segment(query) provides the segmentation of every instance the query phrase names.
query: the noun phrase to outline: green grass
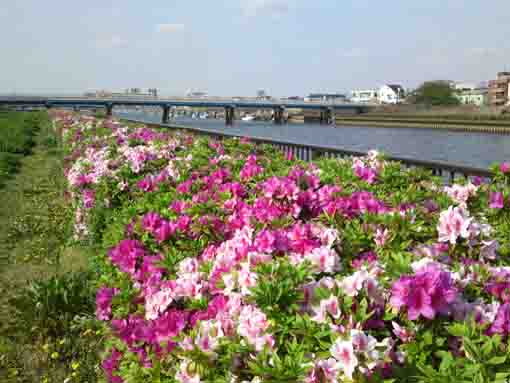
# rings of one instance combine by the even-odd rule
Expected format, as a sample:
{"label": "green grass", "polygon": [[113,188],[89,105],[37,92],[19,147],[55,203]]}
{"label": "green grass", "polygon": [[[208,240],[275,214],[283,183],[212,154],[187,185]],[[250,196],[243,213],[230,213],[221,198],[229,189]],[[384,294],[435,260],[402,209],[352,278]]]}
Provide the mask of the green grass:
{"label": "green grass", "polygon": [[93,299],[94,279],[88,263],[90,249],[72,246],[70,242],[72,215],[63,193],[65,184],[62,166],[62,154],[54,133],[46,116],[42,115],[32,137],[33,143],[18,136],[18,147],[31,146],[29,154],[8,154],[2,162],[11,164],[9,155],[19,156],[14,165],[18,173],[11,174],[0,191],[0,322],[0,382],[61,382],[71,377],[70,382],[95,382],[97,377],[98,347],[101,332],[94,318]]}
{"label": "green grass", "polygon": [[0,187],[2,187],[5,183],[18,169],[23,156],[30,154],[35,144],[35,138],[41,127],[48,125],[48,116],[44,113],[2,112],[0,115]]}

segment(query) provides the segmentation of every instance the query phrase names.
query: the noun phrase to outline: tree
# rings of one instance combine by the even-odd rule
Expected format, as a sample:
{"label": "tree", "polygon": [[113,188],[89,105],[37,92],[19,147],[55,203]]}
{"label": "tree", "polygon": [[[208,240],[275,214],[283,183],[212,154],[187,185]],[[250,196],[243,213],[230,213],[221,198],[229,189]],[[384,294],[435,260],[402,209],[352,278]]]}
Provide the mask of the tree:
{"label": "tree", "polygon": [[415,103],[421,104],[434,105],[458,105],[459,101],[454,95],[454,91],[448,82],[444,81],[428,81],[430,82],[425,82],[416,90],[415,95]]}

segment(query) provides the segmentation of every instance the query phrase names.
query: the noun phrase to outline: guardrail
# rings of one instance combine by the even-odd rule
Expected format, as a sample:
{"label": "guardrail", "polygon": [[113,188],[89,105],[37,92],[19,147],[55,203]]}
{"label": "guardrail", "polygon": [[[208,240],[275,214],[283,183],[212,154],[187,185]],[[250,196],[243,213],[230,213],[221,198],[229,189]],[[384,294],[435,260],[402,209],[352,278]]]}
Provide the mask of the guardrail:
{"label": "guardrail", "polygon": [[[244,137],[257,144],[268,144],[282,151],[287,154],[291,154],[298,159],[308,162],[321,157],[330,158],[341,158],[365,156],[366,152],[322,146],[310,144],[305,144],[289,141],[274,140],[272,139],[253,136],[247,136],[226,132],[221,132],[192,127],[172,125],[153,123],[135,119],[121,119],[128,122],[141,123],[150,126],[162,128],[168,128],[187,131],[209,136],[216,139],[229,138],[239,138]],[[441,177],[448,183],[453,183],[459,176],[464,178],[475,177],[480,177],[490,179],[494,174],[488,169],[467,166],[448,162],[423,160],[394,156],[387,156],[387,160],[400,162],[407,167],[418,167],[431,170],[432,174]]]}

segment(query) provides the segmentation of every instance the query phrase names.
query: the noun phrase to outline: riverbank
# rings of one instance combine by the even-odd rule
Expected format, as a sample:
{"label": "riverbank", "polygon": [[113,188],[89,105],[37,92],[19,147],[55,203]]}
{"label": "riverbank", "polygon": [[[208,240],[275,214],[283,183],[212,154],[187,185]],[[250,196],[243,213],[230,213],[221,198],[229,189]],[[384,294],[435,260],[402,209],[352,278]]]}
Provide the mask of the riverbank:
{"label": "riverbank", "polygon": [[94,341],[97,337],[91,319],[93,315],[93,294],[86,249],[69,245],[72,213],[64,195],[64,182],[62,152],[51,123],[44,112],[40,117],[33,140],[34,145],[30,153],[21,158],[17,167],[17,173],[11,176],[0,191],[1,208],[0,213],[0,310],[0,381],[8,383],[29,382],[70,382],[96,382],[97,352]]}
{"label": "riverbank", "polygon": [[465,122],[456,120],[452,121],[421,120],[407,119],[382,119],[367,117],[351,117],[347,118],[343,117],[336,119],[336,126],[357,126],[362,125],[368,127],[404,128],[430,129],[439,130],[447,130],[461,132],[472,132],[510,135],[510,124],[486,121],[482,122]]}

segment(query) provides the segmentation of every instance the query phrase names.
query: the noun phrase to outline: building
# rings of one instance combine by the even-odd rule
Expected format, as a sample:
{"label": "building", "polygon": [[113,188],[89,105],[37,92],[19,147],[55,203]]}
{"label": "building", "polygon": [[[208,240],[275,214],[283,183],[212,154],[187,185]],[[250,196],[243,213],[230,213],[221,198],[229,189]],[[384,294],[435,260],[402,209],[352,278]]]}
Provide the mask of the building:
{"label": "building", "polygon": [[312,93],[305,97],[304,100],[306,102],[321,102],[340,103],[344,103],[348,100],[344,94],[332,93]]}
{"label": "building", "polygon": [[280,100],[285,101],[304,101],[304,98],[300,96],[289,96],[287,97],[281,97]]}
{"label": "building", "polygon": [[454,90],[457,91],[471,91],[480,88],[479,86],[473,83],[465,82],[456,82],[453,87]]}
{"label": "building", "polygon": [[378,93],[377,97],[378,101],[382,104],[396,104],[400,103],[404,100],[405,96],[405,92],[404,88],[400,85],[394,84],[387,84],[380,87]]}
{"label": "building", "polygon": [[510,72],[499,72],[496,80],[489,81],[488,100],[489,105],[494,106],[503,106],[509,104],[510,86]]}
{"label": "building", "polygon": [[466,89],[455,92],[454,96],[458,99],[461,104],[467,105],[471,105],[482,106],[488,104],[488,90],[485,88],[480,88],[476,89]]}
{"label": "building", "polygon": [[206,98],[208,97],[208,93],[204,91],[194,91],[190,90],[186,92],[186,97],[195,98]]}
{"label": "building", "polygon": [[369,89],[371,90],[355,90],[351,91],[351,101],[355,103],[377,103],[378,101],[378,91],[374,89]]}

